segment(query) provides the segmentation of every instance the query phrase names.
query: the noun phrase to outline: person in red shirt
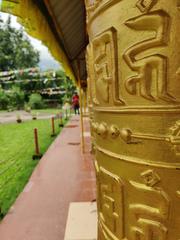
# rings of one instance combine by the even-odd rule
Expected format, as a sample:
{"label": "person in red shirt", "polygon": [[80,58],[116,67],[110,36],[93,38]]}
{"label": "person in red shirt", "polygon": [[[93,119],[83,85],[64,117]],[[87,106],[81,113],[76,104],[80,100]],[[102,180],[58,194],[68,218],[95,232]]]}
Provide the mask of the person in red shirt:
{"label": "person in red shirt", "polygon": [[79,97],[77,93],[75,93],[72,98],[72,103],[75,114],[80,114],[79,110],[80,106],[79,101]]}

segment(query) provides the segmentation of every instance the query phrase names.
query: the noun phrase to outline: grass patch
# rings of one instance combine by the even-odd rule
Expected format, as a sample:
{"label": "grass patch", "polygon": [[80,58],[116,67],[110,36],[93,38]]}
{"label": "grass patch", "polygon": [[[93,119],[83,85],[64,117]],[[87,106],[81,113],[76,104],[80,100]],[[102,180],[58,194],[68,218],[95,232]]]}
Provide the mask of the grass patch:
{"label": "grass patch", "polygon": [[61,110],[63,109],[55,109],[49,108],[51,109],[43,109],[31,110],[31,113],[34,114],[39,113],[54,114],[58,114],[63,111]]}
{"label": "grass patch", "polygon": [[[51,120],[37,120],[35,121],[30,121],[24,122],[20,124],[12,123],[14,124],[4,124],[0,126],[0,138],[1,142],[0,147],[0,205],[2,216],[5,215],[21,191],[22,191],[33,171],[38,162],[32,160],[32,156],[34,153],[34,136],[33,132],[34,128],[38,128],[40,150],[43,155],[49,146],[55,138],[50,136],[52,131],[51,126]],[[56,131],[57,135],[60,131],[58,118],[55,122]]]}

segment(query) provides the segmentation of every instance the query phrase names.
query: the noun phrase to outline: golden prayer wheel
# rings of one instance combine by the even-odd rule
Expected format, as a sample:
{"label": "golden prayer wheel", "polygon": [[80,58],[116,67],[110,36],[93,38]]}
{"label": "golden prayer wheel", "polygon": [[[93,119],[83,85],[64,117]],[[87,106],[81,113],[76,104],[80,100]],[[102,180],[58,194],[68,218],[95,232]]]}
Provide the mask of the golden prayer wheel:
{"label": "golden prayer wheel", "polygon": [[91,128],[95,146],[95,162],[97,178],[98,208],[98,240],[180,240],[180,26],[180,0],[86,0],[87,22],[90,43],[87,52],[90,98],[92,113]]}

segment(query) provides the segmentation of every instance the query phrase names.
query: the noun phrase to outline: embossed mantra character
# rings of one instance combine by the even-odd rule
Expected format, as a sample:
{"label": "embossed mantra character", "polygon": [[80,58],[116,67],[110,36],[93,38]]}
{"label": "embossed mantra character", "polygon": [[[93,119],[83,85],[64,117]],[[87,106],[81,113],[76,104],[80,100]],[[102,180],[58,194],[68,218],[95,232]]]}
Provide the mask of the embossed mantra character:
{"label": "embossed mantra character", "polygon": [[[158,11],[139,16],[128,20],[125,24],[130,28],[141,31],[152,31],[154,36],[142,41],[135,44],[125,51],[124,58],[129,67],[134,71],[138,72],[138,74],[129,78],[126,82],[126,87],[127,91],[131,94],[137,94],[137,85],[140,84],[140,93],[143,97],[153,101],[154,99],[151,93],[152,81],[156,81],[157,87],[157,97],[162,99],[166,101],[176,101],[168,92],[167,80],[168,76],[167,68],[168,64],[168,60],[166,56],[157,53],[151,54],[146,56],[140,57],[136,59],[137,55],[149,49],[161,46],[166,46],[169,38],[168,34],[169,32],[169,16],[163,11]],[[156,70],[156,77],[153,76],[153,71]]]}

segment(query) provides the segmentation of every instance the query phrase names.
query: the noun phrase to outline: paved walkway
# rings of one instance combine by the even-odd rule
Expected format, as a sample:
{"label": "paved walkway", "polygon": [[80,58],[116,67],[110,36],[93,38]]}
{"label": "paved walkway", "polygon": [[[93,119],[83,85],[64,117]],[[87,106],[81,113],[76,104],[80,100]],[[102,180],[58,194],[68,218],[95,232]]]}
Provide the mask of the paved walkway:
{"label": "paved walkway", "polygon": [[86,124],[86,153],[82,156],[80,148],[80,136],[79,117],[74,116],[66,128],[60,134],[39,163],[37,167],[24,190],[20,195],[16,202],[4,219],[0,225],[0,240],[63,240],[70,201],[71,202],[91,201],[96,198],[95,187],[95,178],[93,164],[91,156],[89,152],[90,138],[88,132],[88,121],[85,120]]}

